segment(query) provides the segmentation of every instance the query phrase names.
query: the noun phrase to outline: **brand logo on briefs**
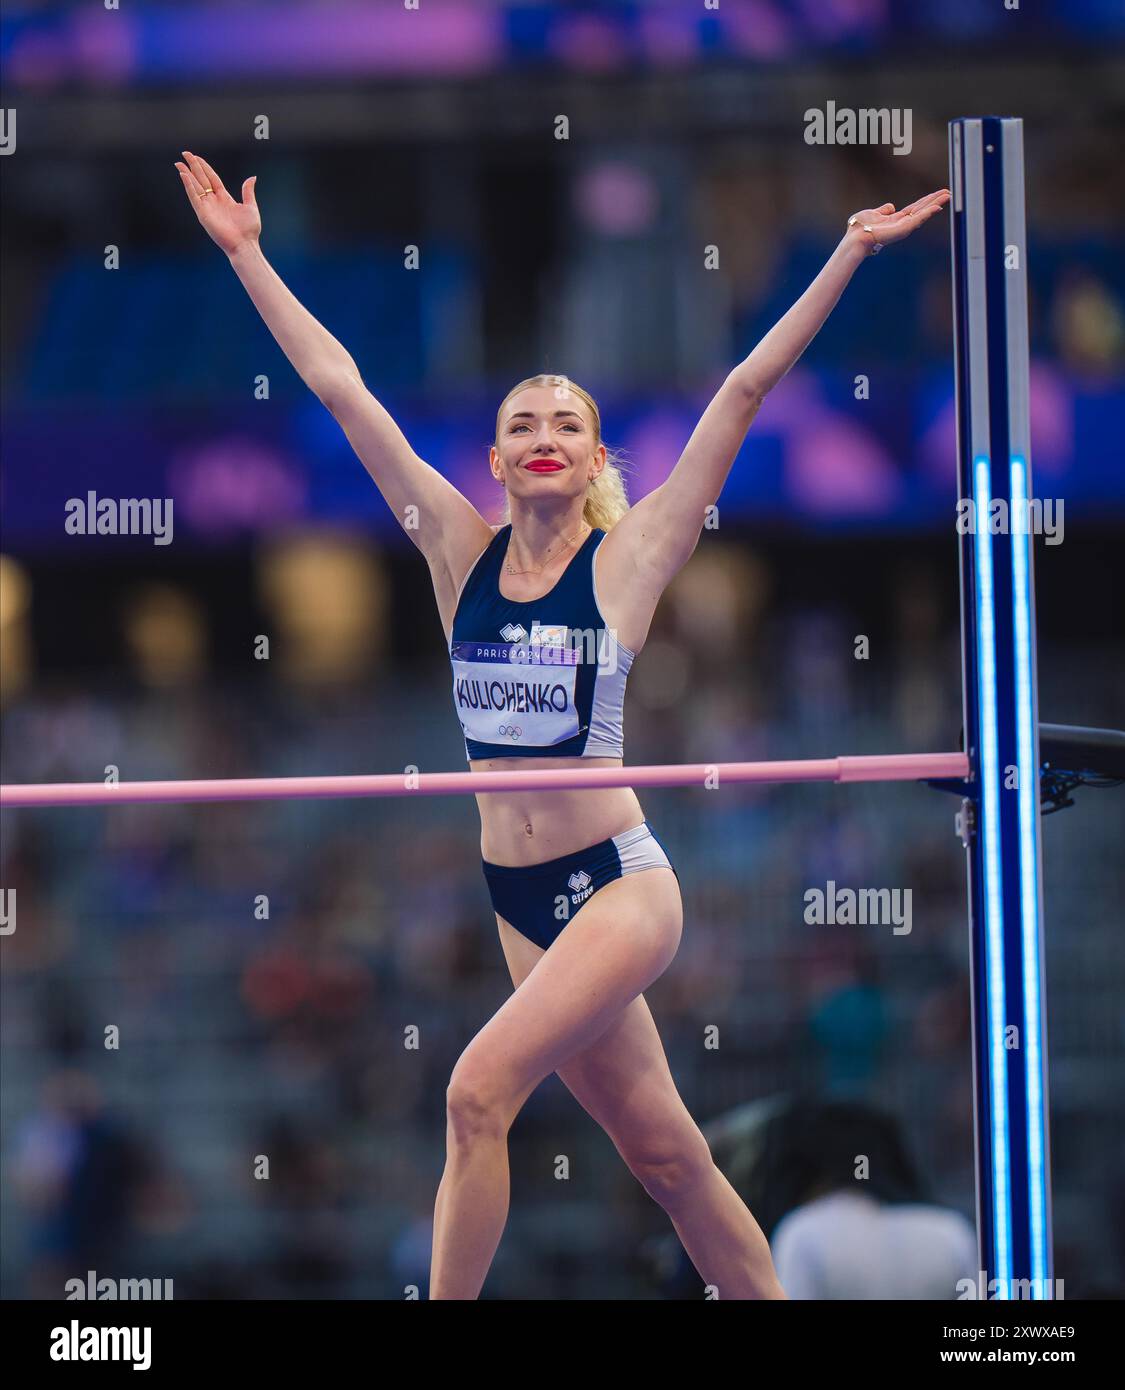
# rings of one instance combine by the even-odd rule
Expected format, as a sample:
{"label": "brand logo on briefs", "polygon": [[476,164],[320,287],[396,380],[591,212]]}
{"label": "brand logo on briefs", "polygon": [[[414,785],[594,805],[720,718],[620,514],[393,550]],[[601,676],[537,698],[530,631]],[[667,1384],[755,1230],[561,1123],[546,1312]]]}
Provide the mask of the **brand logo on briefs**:
{"label": "brand logo on briefs", "polygon": [[581,869],[571,875],[568,881],[568,885],[572,890],[572,902],[577,904],[588,898],[593,892],[591,876]]}
{"label": "brand logo on briefs", "polygon": [[513,624],[509,623],[500,629],[500,634],[506,642],[518,642],[527,636],[526,630],[519,624]]}

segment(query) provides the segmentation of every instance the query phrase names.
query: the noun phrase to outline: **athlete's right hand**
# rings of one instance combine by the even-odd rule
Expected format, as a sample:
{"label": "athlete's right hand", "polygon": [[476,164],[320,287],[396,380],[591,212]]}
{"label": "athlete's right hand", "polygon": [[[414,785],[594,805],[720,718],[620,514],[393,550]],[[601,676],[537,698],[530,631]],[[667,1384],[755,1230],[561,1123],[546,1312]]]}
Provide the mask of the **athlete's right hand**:
{"label": "athlete's right hand", "polygon": [[230,256],[241,247],[258,240],[261,232],[261,222],[254,195],[255,174],[243,182],[241,203],[232,198],[211,166],[204,159],[185,150],[183,154],[186,163],[176,162],[185,191],[198,219],[213,240]]}

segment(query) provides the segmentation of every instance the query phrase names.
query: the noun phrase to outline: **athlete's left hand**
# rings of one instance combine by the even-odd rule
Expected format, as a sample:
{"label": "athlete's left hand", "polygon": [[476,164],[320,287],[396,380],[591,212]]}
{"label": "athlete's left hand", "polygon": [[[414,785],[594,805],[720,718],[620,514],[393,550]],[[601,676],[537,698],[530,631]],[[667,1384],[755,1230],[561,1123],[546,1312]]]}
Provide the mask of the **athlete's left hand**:
{"label": "athlete's left hand", "polygon": [[947,204],[951,196],[949,189],[944,188],[921,198],[897,212],[893,203],[887,203],[878,208],[860,211],[850,219],[846,235],[862,241],[869,254],[874,254],[883,247],[902,240],[926,222]]}

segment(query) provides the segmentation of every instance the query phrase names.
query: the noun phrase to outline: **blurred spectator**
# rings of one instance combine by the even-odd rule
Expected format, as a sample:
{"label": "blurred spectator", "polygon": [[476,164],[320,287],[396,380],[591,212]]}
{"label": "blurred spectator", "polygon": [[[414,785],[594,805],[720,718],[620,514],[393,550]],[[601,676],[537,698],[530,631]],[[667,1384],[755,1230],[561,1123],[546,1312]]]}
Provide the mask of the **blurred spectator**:
{"label": "blurred spectator", "polygon": [[909,1156],[899,1122],[867,1105],[830,1102],[793,1107],[783,1120],[772,1155],[774,1168],[764,1181],[789,1193],[796,1202],[773,1229],[771,1242],[780,1280],[792,1299],[955,1299],[959,1279],[976,1280],[978,1261],[975,1228],[962,1214],[930,1204]]}
{"label": "blurred spectator", "polygon": [[1125,355],[1125,315],[1120,301],[1100,278],[1085,269],[1067,269],[1056,292],[1051,317],[1059,355],[1065,365],[1080,371],[1102,373],[1120,366]]}
{"label": "blurred spectator", "polygon": [[822,1083],[826,1091],[861,1093],[876,1077],[891,1030],[885,993],[873,977],[870,968],[862,965],[846,969],[824,992],[811,1009],[806,1025],[820,1062]]}
{"label": "blurred spectator", "polygon": [[96,1081],[81,1071],[55,1072],[45,1083],[40,1109],[27,1117],[16,1133],[13,1179],[30,1213],[28,1229],[28,1291],[31,1297],[62,1299],[66,1281],[94,1269],[112,1277],[119,1274],[119,1258],[131,1228],[143,1178],[139,1148],[128,1127],[105,1110]]}
{"label": "blurred spectator", "polygon": [[[958,1280],[977,1278],[978,1260],[974,1227],[961,1213],[932,1204],[910,1157],[899,1123],[883,1111],[862,1103],[780,1097],[744,1106],[711,1122],[704,1130],[716,1162],[746,1202],[770,1241],[779,1277],[790,1298],[823,1300],[886,1299],[956,1299]],[[649,1265],[666,1297],[699,1298],[703,1286],[675,1237],[661,1237],[646,1246]]]}

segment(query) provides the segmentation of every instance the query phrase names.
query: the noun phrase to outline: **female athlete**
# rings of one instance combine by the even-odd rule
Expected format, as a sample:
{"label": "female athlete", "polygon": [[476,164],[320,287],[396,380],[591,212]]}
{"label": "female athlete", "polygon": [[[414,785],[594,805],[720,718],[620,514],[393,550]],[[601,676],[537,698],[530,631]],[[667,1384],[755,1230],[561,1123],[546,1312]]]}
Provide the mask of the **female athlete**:
{"label": "female athlete", "polygon": [[[392,418],[368,390],[352,357],[296,300],[262,255],[253,177],[234,200],[208,162],[185,150],[176,167],[198,220],[222,250],[294,369],[337,420],[395,516],[427,560],[453,667],[454,697],[472,769],[622,766],[622,709],[627,672],[642,649],[661,593],[696,549],[705,518],[768,391],[783,378],[821,327],[861,262],[929,220],[950,198],[943,188],[897,212],[891,203],[856,214],[824,267],[800,299],[722,383],[666,481],[632,507],[601,437],[599,409],[586,391],[562,378],[539,375],[518,383],[500,405],[488,466],[507,498],[509,523],[495,529],[444,477],[415,454]],[[666,970],[677,951],[683,922],[678,879],[631,789],[618,788],[478,795],[485,874],[515,991],[466,1047],[453,1069],[447,1093],[447,1161],[435,1204],[430,1299],[476,1299],[506,1223],[509,1202],[508,1131],[530,1092],[554,1071],[608,1135],[645,1190],[664,1208],[713,1298],[784,1298],[765,1236],[713,1160],[707,1143],[679,1096],[643,992]]]}

